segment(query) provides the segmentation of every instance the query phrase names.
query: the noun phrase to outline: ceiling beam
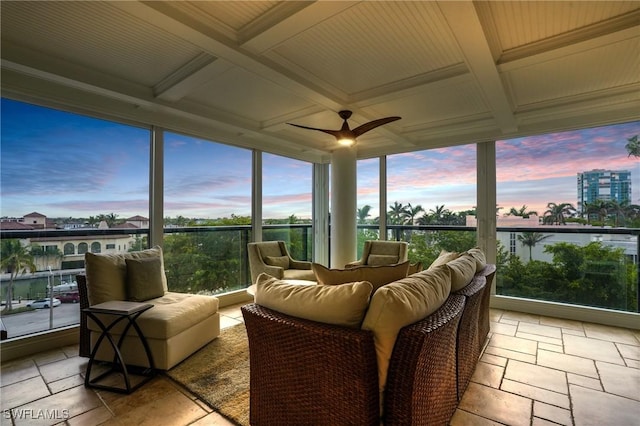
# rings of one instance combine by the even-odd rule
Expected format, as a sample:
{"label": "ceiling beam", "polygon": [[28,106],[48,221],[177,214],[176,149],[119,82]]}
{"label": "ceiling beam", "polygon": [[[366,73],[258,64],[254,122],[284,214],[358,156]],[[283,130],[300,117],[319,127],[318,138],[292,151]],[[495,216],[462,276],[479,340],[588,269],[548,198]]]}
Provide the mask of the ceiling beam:
{"label": "ceiling beam", "polygon": [[516,131],[518,126],[511,104],[495,63],[485,34],[472,2],[468,1],[439,2],[439,7],[451,28],[465,59],[466,63],[489,107],[498,126],[505,135]]}

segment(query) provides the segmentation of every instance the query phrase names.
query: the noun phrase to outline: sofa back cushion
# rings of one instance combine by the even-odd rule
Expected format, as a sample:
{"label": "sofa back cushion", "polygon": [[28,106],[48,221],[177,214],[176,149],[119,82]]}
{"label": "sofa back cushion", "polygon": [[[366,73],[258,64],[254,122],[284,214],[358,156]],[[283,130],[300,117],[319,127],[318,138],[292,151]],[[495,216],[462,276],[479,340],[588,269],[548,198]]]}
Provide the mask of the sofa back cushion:
{"label": "sofa back cushion", "polygon": [[486,265],[487,264],[486,257],[484,253],[479,247],[475,247],[475,248],[470,249],[465,253],[467,253],[473,257],[476,261],[476,272],[478,272],[482,270]]}
{"label": "sofa back cushion", "polygon": [[313,263],[312,268],[319,285],[335,285],[352,282],[363,281],[369,281],[373,286],[374,292],[382,286],[405,277],[408,275],[409,261],[399,264],[391,265],[373,266],[363,265],[345,269],[330,269],[320,264]]}
{"label": "sofa back cushion", "polygon": [[356,328],[360,327],[369,303],[373,288],[371,284],[365,281],[349,283],[337,286],[316,285],[309,281],[310,285],[296,284],[290,284],[262,272],[258,277],[256,284],[255,303],[288,315],[324,323]]}
{"label": "sofa back cushion", "polygon": [[87,283],[87,295],[89,300],[89,304],[93,305],[113,300],[128,300],[127,283],[127,272],[125,259],[136,259],[152,257],[159,257],[161,264],[161,277],[163,292],[167,292],[167,283],[164,268],[162,249],[158,246],[150,249],[122,254],[101,254],[85,253],[85,264]]}
{"label": "sofa back cushion", "polygon": [[451,291],[451,282],[450,269],[444,265],[414,274],[379,288],[373,295],[362,325],[362,329],[373,331],[378,364],[379,384],[381,393],[384,389],[389,363],[397,336],[401,328],[418,321],[433,313],[445,302]]}
{"label": "sofa back cushion", "polygon": [[446,265],[451,271],[451,291],[454,292],[463,288],[469,284],[476,272],[476,261],[474,257],[469,254],[465,253],[455,259],[446,263]]}

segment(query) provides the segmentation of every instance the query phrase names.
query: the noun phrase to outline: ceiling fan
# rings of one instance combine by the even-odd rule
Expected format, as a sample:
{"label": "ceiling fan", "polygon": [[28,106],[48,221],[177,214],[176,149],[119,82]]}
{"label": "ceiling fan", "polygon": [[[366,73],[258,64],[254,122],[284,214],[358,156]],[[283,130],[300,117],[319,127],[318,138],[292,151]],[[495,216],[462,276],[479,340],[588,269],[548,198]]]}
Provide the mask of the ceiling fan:
{"label": "ceiling fan", "polygon": [[361,125],[352,130],[349,127],[347,120],[352,116],[352,111],[348,110],[343,110],[338,112],[339,116],[344,120],[340,130],[330,130],[311,127],[290,123],[287,124],[301,128],[319,131],[333,135],[341,145],[353,145],[357,137],[375,128],[388,123],[401,119],[401,117],[397,116],[387,117],[374,120]]}

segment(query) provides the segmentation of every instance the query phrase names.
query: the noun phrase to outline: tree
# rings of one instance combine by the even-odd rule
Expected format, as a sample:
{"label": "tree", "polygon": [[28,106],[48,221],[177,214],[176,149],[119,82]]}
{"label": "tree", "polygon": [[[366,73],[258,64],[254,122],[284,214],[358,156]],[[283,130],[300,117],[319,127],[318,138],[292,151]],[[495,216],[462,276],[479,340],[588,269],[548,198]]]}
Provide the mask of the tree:
{"label": "tree", "polygon": [[414,208],[409,202],[403,209],[401,215],[404,219],[405,224],[414,225],[416,220],[416,216],[421,212],[425,212],[421,205],[416,205]]}
{"label": "tree", "polygon": [[535,211],[527,211],[527,207],[528,206],[524,205],[519,209],[515,209],[514,207],[511,207],[510,211],[505,215],[510,216],[516,216],[525,218],[529,218],[531,214],[532,215],[537,215],[539,214]]}
{"label": "tree", "polygon": [[632,156],[636,157],[640,157],[640,142],[638,139],[639,137],[640,136],[636,135],[632,137],[627,139],[628,143],[625,146],[626,149],[628,153],[628,157]]}
{"label": "tree", "polygon": [[25,247],[16,239],[4,239],[1,245],[2,258],[0,262],[3,270],[7,271],[10,275],[10,281],[7,291],[6,308],[9,312],[12,308],[13,290],[13,283],[18,274],[23,275],[28,270],[33,273],[36,269],[33,259],[33,256],[30,252],[30,248]]}
{"label": "tree", "polygon": [[432,218],[432,223],[435,224],[445,224],[445,220],[444,219],[451,213],[450,210],[446,209],[444,204],[439,206],[437,205],[436,204],[435,209],[431,209],[429,212]]}
{"label": "tree", "polygon": [[566,224],[566,218],[571,216],[575,213],[575,208],[572,204],[568,203],[562,203],[558,204],[551,202],[547,204],[547,210],[544,214],[543,221],[546,224]]}
{"label": "tree", "polygon": [[529,247],[530,261],[532,260],[532,248],[538,243],[550,237],[550,235],[545,235],[541,233],[537,232],[522,232],[522,234],[517,236],[518,241],[520,241],[523,246]]}
{"label": "tree", "polygon": [[404,206],[396,201],[395,200],[394,204],[389,206],[387,221],[390,224],[402,224],[402,215],[404,210]]}
{"label": "tree", "polygon": [[359,224],[363,224],[366,223],[367,219],[370,215],[371,206],[370,205],[366,205],[361,208],[357,208],[357,220]]}

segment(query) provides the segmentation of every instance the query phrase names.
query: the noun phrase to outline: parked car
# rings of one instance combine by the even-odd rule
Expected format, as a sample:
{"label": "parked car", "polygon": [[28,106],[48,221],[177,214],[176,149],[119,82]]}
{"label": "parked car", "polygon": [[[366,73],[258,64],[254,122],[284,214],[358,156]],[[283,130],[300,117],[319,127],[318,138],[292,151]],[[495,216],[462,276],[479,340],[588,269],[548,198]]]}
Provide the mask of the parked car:
{"label": "parked car", "polygon": [[76,292],[66,292],[55,297],[58,299],[63,303],[78,303],[79,301],[79,294],[76,290]]}
{"label": "parked car", "polygon": [[26,304],[27,307],[35,308],[37,309],[44,308],[48,308],[52,305],[54,307],[58,306],[62,303],[61,302],[60,300],[56,298],[50,299],[46,298],[48,299],[39,299]]}

